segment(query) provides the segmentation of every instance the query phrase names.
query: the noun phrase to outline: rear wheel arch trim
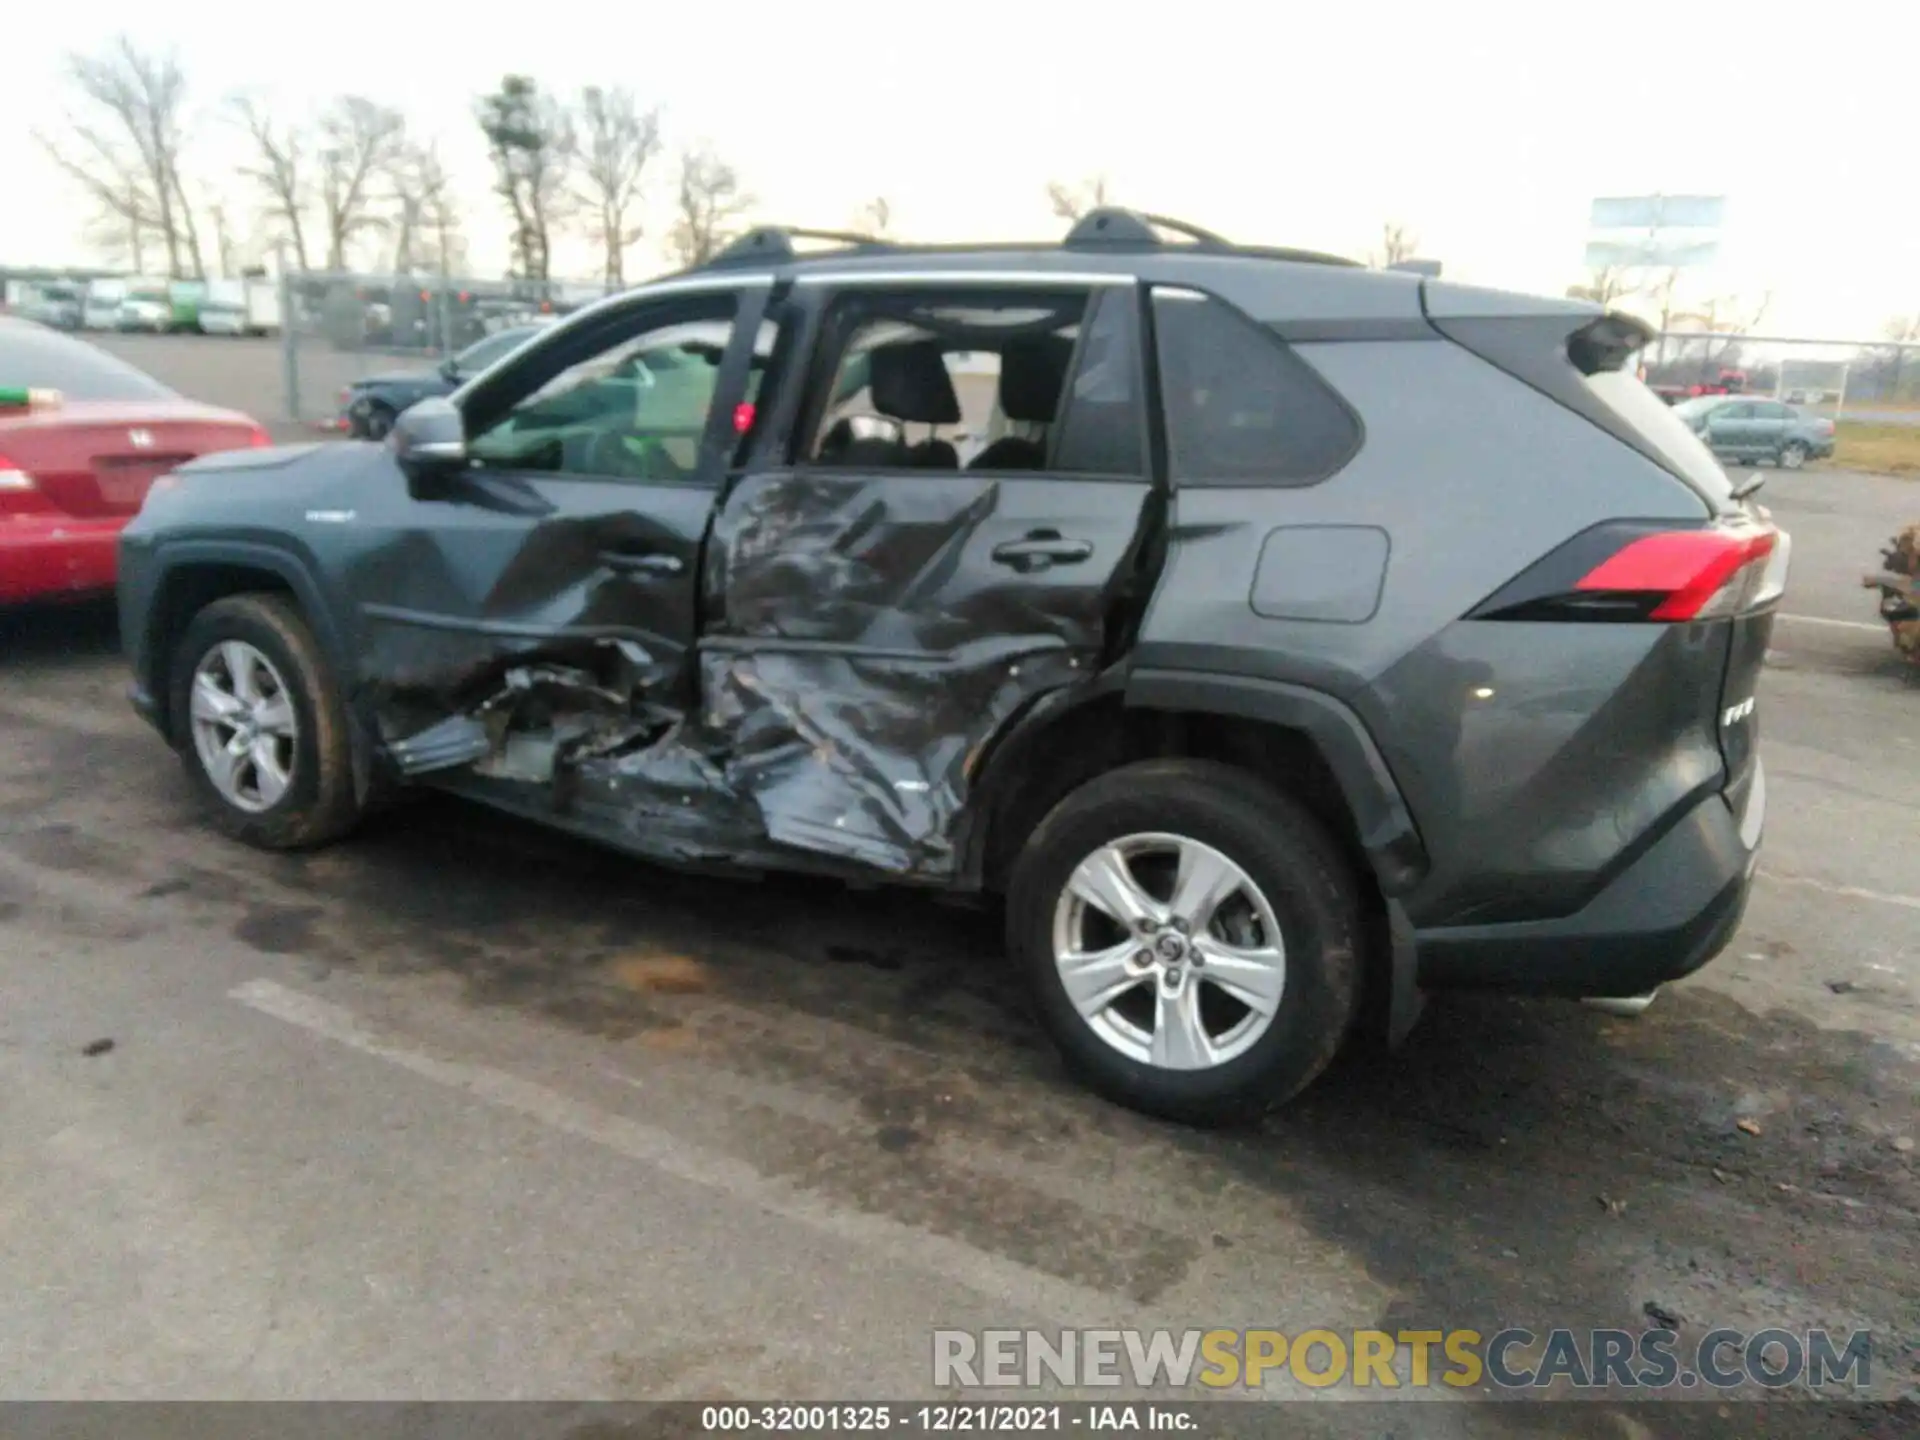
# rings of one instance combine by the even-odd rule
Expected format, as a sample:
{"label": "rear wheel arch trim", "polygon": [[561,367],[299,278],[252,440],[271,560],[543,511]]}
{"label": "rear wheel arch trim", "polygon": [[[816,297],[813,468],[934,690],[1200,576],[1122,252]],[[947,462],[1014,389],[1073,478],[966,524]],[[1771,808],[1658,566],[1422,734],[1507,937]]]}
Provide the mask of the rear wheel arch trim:
{"label": "rear wheel arch trim", "polygon": [[1345,703],[1320,690],[1287,683],[1218,673],[1156,668],[1135,669],[1126,682],[1124,701],[1130,709],[1207,712],[1262,722],[1301,732],[1314,741],[1340,789],[1355,826],[1359,841],[1383,896],[1389,900],[1409,893],[1426,873],[1427,857],[1423,842],[1396,780],[1365,724]]}

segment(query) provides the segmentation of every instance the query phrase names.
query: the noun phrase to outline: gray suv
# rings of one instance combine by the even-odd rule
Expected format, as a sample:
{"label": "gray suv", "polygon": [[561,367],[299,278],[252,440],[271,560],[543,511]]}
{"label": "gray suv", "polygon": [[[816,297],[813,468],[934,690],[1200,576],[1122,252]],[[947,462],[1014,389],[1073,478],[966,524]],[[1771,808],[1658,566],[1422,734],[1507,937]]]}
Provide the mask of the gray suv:
{"label": "gray suv", "polygon": [[1764,821],[1754,691],[1787,567],[1788,541],[1632,369],[1645,327],[1583,304],[1484,291],[1299,252],[1244,248],[1176,223],[1109,209],[1084,218],[1062,244],[928,249],[849,239],[803,254],[794,231],[756,231],[707,265],[589,306],[447,397],[409,408],[387,439],[211,455],[162,480],[122,540],[119,594],[135,704],[179,752],[216,825],[266,848],[320,845],[407,787],[431,786],[667,864],[890,881],[993,899],[1040,1019],[1076,1073],[1118,1102],[1201,1124],[1253,1115],[1300,1090],[1361,1027],[1403,1035],[1427,990],[1470,986],[1588,998],[1637,996],[1712,959],[1740,921]]}

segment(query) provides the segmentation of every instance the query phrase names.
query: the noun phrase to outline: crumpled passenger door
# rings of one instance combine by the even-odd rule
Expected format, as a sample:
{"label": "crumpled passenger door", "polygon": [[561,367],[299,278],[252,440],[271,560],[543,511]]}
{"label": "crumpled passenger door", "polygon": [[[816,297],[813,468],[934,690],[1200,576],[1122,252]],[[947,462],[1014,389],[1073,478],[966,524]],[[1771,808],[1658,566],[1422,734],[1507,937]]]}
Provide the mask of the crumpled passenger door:
{"label": "crumpled passenger door", "polygon": [[[698,651],[704,725],[729,737],[728,782],[757,805],[767,836],[776,844],[923,880],[950,878],[958,868],[957,829],[982,753],[1005,725],[1043,694],[1090,682],[1101,664],[1117,599],[1133,585],[1153,502],[1142,420],[1130,474],[863,469],[758,456],[732,485],[716,518],[707,560],[708,618]],[[1138,406],[1141,395],[1136,292],[1131,284],[1095,290],[1077,368],[1066,377],[1069,407],[1086,398],[1094,355],[1103,363],[1092,381],[1109,386],[1118,373]]]}

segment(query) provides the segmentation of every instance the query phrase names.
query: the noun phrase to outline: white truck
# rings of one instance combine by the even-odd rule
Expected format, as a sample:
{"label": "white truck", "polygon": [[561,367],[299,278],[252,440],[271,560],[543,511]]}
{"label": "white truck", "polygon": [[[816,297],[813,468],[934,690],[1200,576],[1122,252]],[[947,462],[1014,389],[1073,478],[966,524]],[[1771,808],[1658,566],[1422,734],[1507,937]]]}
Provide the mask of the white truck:
{"label": "white truck", "polygon": [[88,281],[82,309],[82,324],[86,330],[113,330],[118,327],[120,308],[127,295],[127,282],[122,278],[104,277]]}
{"label": "white truck", "polygon": [[209,281],[199,308],[199,327],[205,334],[233,336],[278,334],[282,323],[278,282],[257,276],[240,279],[220,279]]}

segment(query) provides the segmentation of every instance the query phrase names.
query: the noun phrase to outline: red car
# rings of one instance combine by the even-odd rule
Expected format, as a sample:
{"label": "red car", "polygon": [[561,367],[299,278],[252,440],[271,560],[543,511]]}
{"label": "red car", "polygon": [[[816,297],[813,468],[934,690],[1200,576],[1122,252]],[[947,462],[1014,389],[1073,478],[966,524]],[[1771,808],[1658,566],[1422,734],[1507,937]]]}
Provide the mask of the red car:
{"label": "red car", "polygon": [[[152,480],[189,459],[208,452],[269,444],[267,433],[248,416],[187,400],[135,368],[80,340],[25,320],[0,316],[0,606],[103,595],[115,587],[119,530],[139,511]],[[26,404],[22,392],[53,392]]]}

